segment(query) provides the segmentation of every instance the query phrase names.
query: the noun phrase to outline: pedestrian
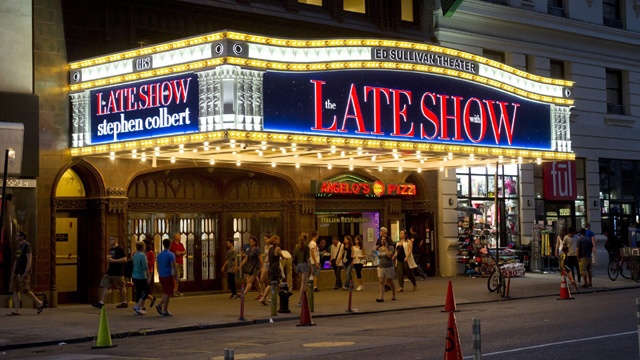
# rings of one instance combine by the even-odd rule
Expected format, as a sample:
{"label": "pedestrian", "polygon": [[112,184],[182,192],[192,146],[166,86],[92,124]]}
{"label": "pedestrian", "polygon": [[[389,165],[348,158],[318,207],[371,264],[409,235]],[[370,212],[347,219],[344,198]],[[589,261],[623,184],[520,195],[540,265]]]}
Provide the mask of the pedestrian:
{"label": "pedestrian", "polygon": [[32,249],[31,245],[26,241],[27,237],[24,232],[18,231],[15,237],[17,244],[11,275],[10,286],[10,291],[12,292],[13,310],[6,315],[11,316],[16,316],[21,315],[20,309],[21,297],[21,293],[26,295],[31,298],[34,304],[37,304],[37,314],[41,313],[45,306],[44,301],[40,301],[35,294],[31,291],[30,286],[31,271],[33,262]]}
{"label": "pedestrian", "polygon": [[592,258],[593,244],[592,239],[587,237],[586,234],[587,234],[586,229],[582,228],[580,231],[580,236],[578,245],[577,249],[577,253],[579,261],[580,272],[584,283],[582,286],[584,288],[592,287]]}
{"label": "pedestrian", "polygon": [[350,283],[352,279],[353,263],[352,253],[353,245],[353,241],[351,235],[346,235],[343,240],[344,241],[343,245],[344,249],[343,262],[343,266],[345,269],[345,281],[343,289],[345,290],[349,290]]}
{"label": "pedestrian", "polygon": [[174,292],[172,293],[176,296],[182,296],[183,294],[178,291],[180,282],[184,277],[184,256],[186,255],[186,251],[184,246],[181,241],[181,233],[174,233],[174,241],[171,243],[170,250],[175,255],[176,263],[177,274]]}
{"label": "pedestrian", "polygon": [[307,233],[302,233],[298,238],[298,244],[295,246],[293,254],[293,263],[295,267],[296,274],[300,277],[300,291],[298,305],[299,307],[302,304],[303,292],[306,292],[306,286],[308,278],[310,271],[310,267],[309,260],[311,256],[310,254],[311,252],[309,247],[306,243],[307,237]]}
{"label": "pedestrian", "polygon": [[[245,289],[244,296],[249,292],[253,284],[254,280],[256,280],[260,272],[262,259],[261,261],[260,251],[257,247],[257,239],[252,234],[249,238],[249,243],[250,247],[246,252],[244,258],[239,266],[246,278],[246,283],[247,285]],[[259,298],[262,299],[262,285],[258,280],[258,286]]]}
{"label": "pedestrian", "polygon": [[561,271],[561,276],[566,276],[569,280],[570,282],[573,286],[575,291],[577,292],[579,291],[578,286],[570,270],[571,270],[566,264],[567,254],[569,250],[568,246],[563,246],[559,257],[559,263]]}
{"label": "pedestrian", "polygon": [[330,250],[330,257],[331,265],[334,271],[335,283],[334,290],[342,288],[341,272],[343,265],[343,258],[344,254],[343,250],[343,245],[340,241],[338,236],[332,236],[332,244]]}
{"label": "pedestrian", "polygon": [[596,241],[595,234],[590,228],[590,223],[586,223],[585,229],[586,231],[586,237],[592,241],[592,247],[593,245],[592,254],[592,266],[596,265],[597,259],[597,254]]}
{"label": "pedestrian", "polygon": [[[577,254],[577,247],[579,238],[576,234],[575,227],[569,227],[566,235],[563,240],[563,247],[567,247],[568,251],[566,255],[565,264],[571,271],[572,277],[576,278],[578,283],[581,281],[581,277],[579,268],[579,264]],[[577,278],[576,277],[576,271],[577,273]]]}
{"label": "pedestrian", "polygon": [[151,293],[154,291],[155,281],[155,264],[156,260],[154,251],[153,250],[153,244],[150,238],[152,237],[148,237],[144,239],[145,249],[145,255],[147,259],[148,268],[149,276],[149,291],[148,296],[151,300],[150,307],[153,307],[155,302],[158,299]]}
{"label": "pedestrian", "polygon": [[128,308],[127,297],[127,291],[124,285],[124,266],[127,261],[127,257],[125,252],[122,247],[119,246],[117,237],[111,236],[109,238],[110,248],[107,255],[108,268],[101,281],[100,285],[103,289],[100,301],[91,305],[97,308],[102,308],[110,287],[114,287],[119,290],[121,298],[121,303],[115,307],[120,308]]}
{"label": "pedestrian", "polygon": [[157,312],[162,316],[166,317],[173,315],[168,310],[170,298],[174,293],[175,289],[175,284],[178,279],[178,270],[177,270],[175,253],[170,250],[172,243],[172,241],[168,239],[164,239],[162,243],[164,250],[159,254],[158,254],[156,263],[158,270],[159,280],[163,290],[163,294],[161,302],[156,305]]}
{"label": "pedestrian", "polygon": [[[269,250],[271,246],[269,239],[271,238],[268,234],[263,237],[264,247],[264,251],[261,256],[262,261],[261,262],[262,266],[260,271],[259,278],[260,285],[262,289],[269,287],[268,272],[269,266],[269,260],[268,256]],[[263,297],[262,293],[255,300],[261,301]]]}
{"label": "pedestrian", "polygon": [[399,241],[396,245],[396,250],[393,256],[397,264],[396,267],[396,274],[399,285],[397,292],[404,292],[403,288],[405,276],[407,276],[413,285],[413,291],[417,290],[416,280],[412,268],[409,263],[410,258],[414,265],[412,254],[412,244],[407,238],[407,234],[406,230],[401,230],[399,234]]}
{"label": "pedestrian", "polygon": [[237,264],[237,255],[236,251],[234,247],[234,242],[232,238],[228,238],[226,241],[227,248],[226,259],[225,263],[222,266],[222,272],[227,272],[227,280],[228,288],[231,292],[230,299],[234,299],[238,298],[235,280],[235,275],[238,269]]}
{"label": "pedestrian", "polygon": [[395,286],[393,280],[395,277],[395,273],[392,260],[394,252],[394,247],[389,237],[385,235],[386,236],[381,236],[380,245],[378,248],[378,257],[379,261],[377,271],[379,282],[379,297],[375,300],[378,302],[383,302],[384,298],[385,286],[388,286],[392,292],[392,300],[396,300]]}
{"label": "pedestrian", "polygon": [[423,281],[427,279],[427,275],[422,268],[420,261],[421,253],[420,255],[420,250],[422,247],[424,241],[417,232],[417,227],[414,225],[410,227],[410,237],[412,245],[412,250],[413,260],[417,265],[415,269],[416,274],[421,276]]}
{"label": "pedestrian", "polygon": [[132,281],[135,287],[137,303],[132,307],[136,315],[146,315],[146,311],[144,308],[144,303],[150,292],[149,285],[150,275],[149,277],[148,262],[145,252],[144,254],[145,246],[143,241],[136,242],[136,251],[132,257],[133,268],[132,275]]}
{"label": "pedestrian", "polygon": [[269,249],[266,255],[269,265],[267,272],[267,278],[270,286],[266,286],[262,296],[261,302],[263,305],[267,305],[267,301],[269,301],[269,296],[272,295],[271,301],[274,301],[275,294],[272,294],[272,290],[271,286],[275,281],[276,285],[276,292],[280,281],[282,278],[282,270],[280,264],[281,250],[279,246],[280,242],[280,237],[276,235],[273,235],[268,239]]}
{"label": "pedestrian", "polygon": [[319,248],[317,243],[318,235],[317,231],[311,231],[311,238],[308,245],[310,251],[309,262],[311,276],[313,280],[313,292],[319,292],[318,284],[318,280],[320,275],[321,261]]}
{"label": "pedestrian", "polygon": [[356,275],[356,280],[358,285],[355,291],[363,291],[364,289],[362,277],[362,269],[364,265],[366,258],[363,251],[362,238],[360,235],[354,235],[354,244],[352,248],[353,265],[355,269]]}

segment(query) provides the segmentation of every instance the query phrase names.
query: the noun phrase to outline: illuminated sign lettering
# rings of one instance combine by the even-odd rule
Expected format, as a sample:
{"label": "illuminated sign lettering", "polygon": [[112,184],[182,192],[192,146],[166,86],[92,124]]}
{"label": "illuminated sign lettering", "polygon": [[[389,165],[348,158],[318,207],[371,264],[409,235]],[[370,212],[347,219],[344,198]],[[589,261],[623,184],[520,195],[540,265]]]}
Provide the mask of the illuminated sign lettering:
{"label": "illuminated sign lettering", "polygon": [[195,75],[156,79],[149,82],[137,83],[91,91],[91,143],[95,144],[185,133],[198,131],[198,84]]}
{"label": "illuminated sign lettering", "polygon": [[380,181],[372,182],[351,182],[329,181],[318,181],[314,180],[311,184],[311,192],[315,194],[330,194],[353,195],[373,195],[378,196],[387,195],[416,196],[416,188],[415,184],[409,184],[405,183],[401,184],[391,183],[386,184]]}
{"label": "illuminated sign lettering", "polygon": [[268,131],[295,132],[319,135],[350,136],[424,142],[501,147],[513,147],[546,150],[551,150],[551,105],[522,98],[468,81],[427,74],[378,70],[346,70],[342,71],[299,73],[267,72],[264,77],[264,129]]}
{"label": "illuminated sign lettering", "polygon": [[563,162],[551,162],[543,164],[544,182],[544,195],[546,200],[575,200],[577,197],[577,187],[575,161],[565,161]]}

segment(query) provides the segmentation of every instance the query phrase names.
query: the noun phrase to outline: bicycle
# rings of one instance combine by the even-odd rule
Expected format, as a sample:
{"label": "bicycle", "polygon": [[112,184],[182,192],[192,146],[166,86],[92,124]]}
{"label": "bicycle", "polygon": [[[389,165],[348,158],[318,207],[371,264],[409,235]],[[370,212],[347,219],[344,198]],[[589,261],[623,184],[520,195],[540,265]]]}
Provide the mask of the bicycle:
{"label": "bicycle", "polygon": [[616,256],[615,253],[610,254],[610,260],[607,268],[607,272],[609,277],[612,281],[615,281],[619,275],[626,279],[632,278],[636,281],[640,281],[640,277],[634,267],[637,268],[637,261],[631,262],[631,258],[630,251],[627,250],[630,248],[624,247],[626,248],[621,248],[619,253]]}

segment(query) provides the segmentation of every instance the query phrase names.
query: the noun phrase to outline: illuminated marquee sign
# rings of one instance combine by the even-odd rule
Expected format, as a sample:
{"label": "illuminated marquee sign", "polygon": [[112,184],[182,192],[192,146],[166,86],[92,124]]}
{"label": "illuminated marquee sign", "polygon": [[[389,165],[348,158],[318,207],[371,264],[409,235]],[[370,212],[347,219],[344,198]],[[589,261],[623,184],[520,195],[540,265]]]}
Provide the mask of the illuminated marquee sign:
{"label": "illuminated marquee sign", "polygon": [[[523,98],[473,82],[430,74],[379,70],[345,70],[341,71],[293,73],[268,71],[264,76],[264,129],[268,131],[293,132],[321,135],[361,137],[405,141],[433,142],[460,145],[472,145],[498,147],[512,147],[542,150],[552,150],[551,105]],[[463,64],[458,66],[473,68],[473,63]]]}
{"label": "illuminated marquee sign", "polygon": [[186,133],[198,131],[198,82],[195,75],[185,75],[176,77],[159,78],[152,81],[142,82],[90,91],[91,111],[91,143],[96,144]]}
{"label": "illuminated marquee sign", "polygon": [[311,193],[318,194],[330,194],[353,195],[373,195],[377,196],[390,195],[395,195],[412,196],[416,195],[416,188],[415,184],[401,183],[403,184],[391,183],[386,184],[380,181],[372,182],[352,182],[330,181],[321,181],[313,180],[311,183]]}

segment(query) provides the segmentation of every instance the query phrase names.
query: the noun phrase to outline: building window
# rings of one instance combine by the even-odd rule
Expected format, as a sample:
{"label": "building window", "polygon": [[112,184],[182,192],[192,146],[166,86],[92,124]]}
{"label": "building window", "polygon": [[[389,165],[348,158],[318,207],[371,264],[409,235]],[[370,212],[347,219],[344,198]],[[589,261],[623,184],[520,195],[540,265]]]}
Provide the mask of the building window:
{"label": "building window", "polygon": [[323,0],[298,0],[299,3],[302,3],[310,5],[321,6],[323,5]]}
{"label": "building window", "polygon": [[555,16],[564,17],[566,16],[565,11],[563,5],[563,0],[548,0],[548,14],[551,15]]}
{"label": "building window", "polygon": [[413,0],[402,0],[401,3],[401,17],[402,21],[413,22],[414,20],[414,4]]}
{"label": "building window", "polygon": [[615,114],[624,115],[624,108],[622,92],[622,74],[620,70],[616,70],[606,69],[606,86],[607,108],[607,114]]}
{"label": "building window", "polygon": [[365,0],[344,0],[343,4],[343,8],[345,11],[361,13],[366,13],[366,11]]}
{"label": "building window", "polygon": [[550,76],[551,78],[560,79],[566,79],[565,66],[564,62],[555,60],[551,60],[550,63]]}
{"label": "building window", "polygon": [[603,0],[602,7],[603,5],[603,25],[606,26],[616,28],[622,28],[621,14],[620,7],[620,0]]}
{"label": "building window", "polygon": [[504,64],[505,62],[505,53],[503,52],[495,51],[491,50],[483,49],[483,57],[484,57],[488,59],[496,61]]}

